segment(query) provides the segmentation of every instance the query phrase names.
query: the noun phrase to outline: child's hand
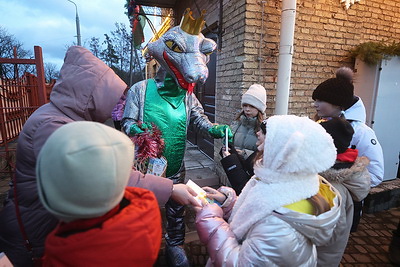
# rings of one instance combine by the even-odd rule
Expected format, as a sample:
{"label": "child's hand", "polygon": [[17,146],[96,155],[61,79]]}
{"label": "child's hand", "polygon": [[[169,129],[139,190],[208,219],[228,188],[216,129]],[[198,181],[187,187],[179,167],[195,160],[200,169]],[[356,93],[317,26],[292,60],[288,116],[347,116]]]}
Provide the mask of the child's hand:
{"label": "child's hand", "polygon": [[189,205],[196,206],[200,207],[199,203],[197,202],[195,198],[194,198],[197,194],[194,190],[185,184],[174,184],[173,186],[173,190],[171,196],[172,199],[182,205]]}
{"label": "child's hand", "polygon": [[210,187],[203,187],[203,190],[205,190],[208,198],[213,199],[222,204],[223,203],[224,203],[227,197],[222,193],[215,189]]}
{"label": "child's hand", "polygon": [[224,150],[222,153],[223,154],[223,158],[227,157],[228,156],[232,154],[230,153],[229,152]]}
{"label": "child's hand", "polygon": [[220,153],[222,158],[224,158],[232,154],[228,151],[227,151],[225,146],[224,145],[221,149]]}

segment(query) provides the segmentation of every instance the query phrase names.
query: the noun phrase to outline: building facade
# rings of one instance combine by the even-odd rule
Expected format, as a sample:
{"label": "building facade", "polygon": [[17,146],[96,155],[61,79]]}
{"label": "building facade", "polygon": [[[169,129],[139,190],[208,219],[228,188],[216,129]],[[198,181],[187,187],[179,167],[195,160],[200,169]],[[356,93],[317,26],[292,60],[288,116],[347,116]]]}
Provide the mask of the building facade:
{"label": "building facade", "polygon": [[[281,27],[282,0],[205,0],[171,1],[165,0],[173,6],[177,23],[187,7],[191,8],[194,17],[198,17],[202,9],[207,11],[205,16],[206,26],[204,33],[211,32],[217,35],[218,50],[216,53],[215,118],[216,123],[230,123],[240,109],[240,101],[242,93],[253,83],[259,83],[267,89],[267,116],[273,115],[275,107],[277,77]],[[354,59],[350,55],[350,51],[358,45],[370,41],[374,42],[391,43],[400,41],[400,0],[363,0],[357,1],[348,8],[339,0],[297,0],[291,77],[288,110],[289,114],[312,117],[315,112],[311,95],[316,86],[323,81],[334,76],[334,72],[338,67],[345,66],[354,68]],[[214,155],[217,157],[221,144],[215,143]]]}

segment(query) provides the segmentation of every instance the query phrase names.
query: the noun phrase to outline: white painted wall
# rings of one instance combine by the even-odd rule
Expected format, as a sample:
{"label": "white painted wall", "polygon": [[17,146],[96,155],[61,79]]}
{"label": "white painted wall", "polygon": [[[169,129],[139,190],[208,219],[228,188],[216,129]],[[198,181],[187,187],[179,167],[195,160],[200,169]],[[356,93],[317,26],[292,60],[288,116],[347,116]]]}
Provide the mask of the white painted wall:
{"label": "white painted wall", "polygon": [[387,60],[383,60],[380,65],[373,66],[369,66],[359,60],[356,61],[355,70],[356,70],[355,79],[355,94],[361,97],[365,105],[367,114],[367,123],[375,132],[383,150],[385,165],[385,171],[384,180],[390,180],[396,178],[399,166],[400,150],[400,57],[394,57]]}

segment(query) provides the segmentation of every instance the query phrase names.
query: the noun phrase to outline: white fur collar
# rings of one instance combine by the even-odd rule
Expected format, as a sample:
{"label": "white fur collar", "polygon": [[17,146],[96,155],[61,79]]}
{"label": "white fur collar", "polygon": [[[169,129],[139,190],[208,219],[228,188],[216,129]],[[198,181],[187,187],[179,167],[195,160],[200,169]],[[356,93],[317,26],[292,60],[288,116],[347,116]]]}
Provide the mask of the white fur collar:
{"label": "white fur collar", "polygon": [[276,209],[283,206],[294,203],[301,200],[306,199],[316,194],[319,190],[319,179],[317,174],[311,175],[286,174],[281,175],[281,180],[274,178],[275,182],[270,181],[268,182],[259,180],[256,176],[253,176],[243,189],[234,206],[232,212],[229,222],[232,230],[238,240],[242,240],[248,231],[256,222],[272,213]]}

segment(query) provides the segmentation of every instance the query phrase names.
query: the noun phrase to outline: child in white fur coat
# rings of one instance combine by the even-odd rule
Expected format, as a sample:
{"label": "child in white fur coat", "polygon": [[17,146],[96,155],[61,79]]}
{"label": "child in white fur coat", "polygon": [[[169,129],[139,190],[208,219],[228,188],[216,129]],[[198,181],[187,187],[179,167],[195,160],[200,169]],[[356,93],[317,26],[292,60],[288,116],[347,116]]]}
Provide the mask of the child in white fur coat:
{"label": "child in white fur coat", "polygon": [[307,118],[290,115],[270,117],[266,123],[266,135],[264,143],[264,151],[261,158],[256,161],[254,169],[256,173],[245,186],[238,198],[232,189],[225,187],[216,190],[205,188],[209,198],[213,198],[222,204],[220,208],[217,204],[209,204],[197,209],[196,226],[201,241],[206,244],[210,257],[207,266],[315,266],[317,261],[316,245],[321,245],[328,241],[340,214],[341,197],[338,193],[328,182],[317,174],[329,168],[334,164],[336,156],[336,150],[331,138],[320,125]]}

